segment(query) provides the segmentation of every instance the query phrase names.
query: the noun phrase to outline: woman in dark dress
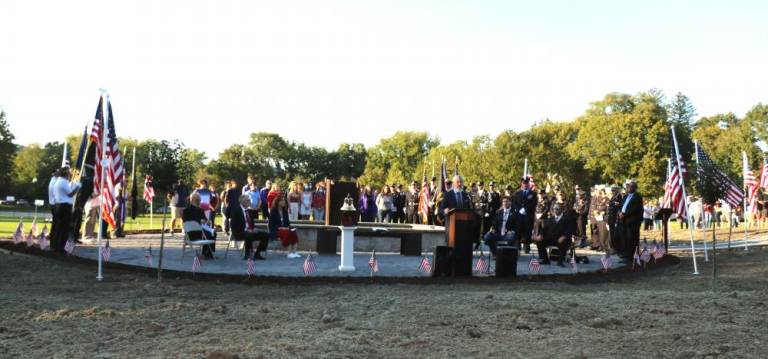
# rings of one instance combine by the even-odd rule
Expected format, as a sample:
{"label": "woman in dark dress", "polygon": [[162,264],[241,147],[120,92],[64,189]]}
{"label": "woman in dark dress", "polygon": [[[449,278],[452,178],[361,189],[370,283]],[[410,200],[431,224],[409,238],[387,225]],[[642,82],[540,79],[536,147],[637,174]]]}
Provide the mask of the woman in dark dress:
{"label": "woman in dark dress", "polygon": [[270,209],[269,222],[268,224],[270,240],[280,239],[282,246],[288,250],[287,259],[302,258],[296,251],[298,240],[296,232],[291,229],[289,215],[286,200],[282,197],[274,199],[272,208]]}
{"label": "woman in dark dress", "polygon": [[[207,225],[209,222],[205,214],[205,212],[200,206],[200,195],[197,193],[193,193],[190,198],[189,205],[183,209],[182,216],[182,222],[193,221],[197,222],[203,225]],[[210,230],[210,227],[204,226],[202,231],[191,231],[186,233],[191,241],[206,239],[210,239],[215,240],[216,236],[215,231]],[[215,252],[215,244],[205,245],[202,248],[202,253],[205,259],[213,259],[213,252]],[[203,238],[203,231],[205,231],[205,238]]]}

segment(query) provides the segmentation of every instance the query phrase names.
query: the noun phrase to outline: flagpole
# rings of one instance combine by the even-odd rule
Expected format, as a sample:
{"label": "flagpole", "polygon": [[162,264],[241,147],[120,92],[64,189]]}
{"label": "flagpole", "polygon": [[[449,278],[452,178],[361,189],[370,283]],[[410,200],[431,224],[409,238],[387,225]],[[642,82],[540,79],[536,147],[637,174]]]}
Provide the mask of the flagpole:
{"label": "flagpole", "polygon": [[[745,220],[744,233],[744,242],[745,240],[744,250],[748,252],[748,228],[750,223],[748,219],[749,219],[749,215],[747,211],[747,198],[749,195],[749,190],[744,182],[744,193],[745,195],[743,199],[744,213]],[[742,151],[743,163],[743,175],[746,175],[748,164],[747,156],[745,151]]]}
{"label": "flagpole", "polygon": [[528,160],[529,159],[525,158],[524,165],[524,170],[523,177],[526,177],[528,174]]}
{"label": "flagpole", "polygon": [[[704,257],[705,263],[709,261],[707,244],[706,241],[706,227],[703,222],[702,225],[702,231],[701,229],[703,244],[704,253]],[[696,159],[697,169],[699,165],[698,142],[694,141],[695,147]],[[701,202],[702,206],[701,211],[702,219],[703,221],[704,215],[704,206],[703,197]]]}
{"label": "flagpole", "polygon": [[65,138],[63,146],[63,151],[62,158],[61,167],[65,167],[66,166],[67,156],[67,143],[66,138]]}
{"label": "flagpole", "polygon": [[693,228],[691,224],[690,207],[687,196],[684,183],[684,178],[682,170],[680,163],[680,156],[676,136],[674,129],[674,125],[672,125],[671,130],[674,144],[675,154],[677,158],[676,164],[678,168],[678,172],[680,176],[680,184],[688,215],[689,228],[690,234],[690,240],[692,255],[694,270],[694,275],[698,275],[697,263],[696,259],[694,241],[694,235]]}
{"label": "flagpole", "polygon": [[[132,181],[131,186],[136,186],[135,181],[136,181],[135,172],[136,149],[135,145],[133,149],[132,164],[132,168],[131,177]],[[133,205],[139,201],[135,198],[133,202],[132,200],[132,213],[139,213],[137,212],[133,212],[137,210],[133,208]],[[137,218],[132,218],[132,229],[135,229],[136,219]]]}
{"label": "flagpole", "polygon": [[107,164],[106,154],[107,138],[106,134],[107,130],[106,122],[108,121],[107,104],[109,97],[106,90],[102,89],[102,98],[106,98],[102,102],[102,112],[103,116],[101,126],[102,137],[100,140],[102,143],[101,166],[99,189],[100,202],[99,203],[98,230],[98,267],[97,280],[100,281],[103,279],[102,264],[102,252],[103,226],[102,222],[103,218],[104,190],[104,182],[105,168]]}

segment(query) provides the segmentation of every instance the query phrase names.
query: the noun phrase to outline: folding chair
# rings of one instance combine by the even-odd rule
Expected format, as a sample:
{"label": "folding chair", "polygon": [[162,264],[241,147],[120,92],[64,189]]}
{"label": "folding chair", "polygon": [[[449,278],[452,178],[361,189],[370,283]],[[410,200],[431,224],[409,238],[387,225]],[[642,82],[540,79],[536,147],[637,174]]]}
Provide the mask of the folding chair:
{"label": "folding chair", "polygon": [[[242,240],[238,240],[234,235],[234,233],[230,231],[230,233],[228,237],[228,244],[225,253],[225,258],[227,258],[228,252],[232,242],[234,242],[234,246],[239,250],[238,246],[238,242],[243,242]],[[242,250],[244,253],[245,248],[244,245]]]}
{"label": "folding chair", "polygon": [[[207,239],[206,234],[202,227],[200,223],[195,221],[184,221],[182,226],[184,233],[182,252],[181,260],[182,264],[185,255],[186,247],[188,246],[194,249],[194,246],[198,246],[202,252],[202,247],[205,245],[215,244],[215,240]],[[199,231],[202,233],[203,239],[199,240],[189,240],[188,232]]]}

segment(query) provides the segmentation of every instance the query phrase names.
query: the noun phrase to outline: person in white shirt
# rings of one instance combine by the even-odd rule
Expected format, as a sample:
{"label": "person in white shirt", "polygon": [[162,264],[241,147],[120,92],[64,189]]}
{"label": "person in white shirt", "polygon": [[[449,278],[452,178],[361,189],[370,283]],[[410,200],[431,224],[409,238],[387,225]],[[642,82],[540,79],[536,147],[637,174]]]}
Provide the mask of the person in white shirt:
{"label": "person in white shirt", "polygon": [[60,169],[60,176],[53,186],[53,193],[56,205],[56,211],[54,217],[56,223],[55,232],[51,232],[51,244],[54,251],[63,253],[66,242],[69,238],[71,230],[71,225],[72,205],[74,200],[74,196],[80,187],[80,182],[70,182],[71,174],[68,167],[64,167]]}
{"label": "person in white shirt", "polygon": [[60,172],[58,168],[52,174],[48,187],[48,199],[51,211],[52,218],[51,233],[55,232],[57,223],[56,218],[56,200],[54,194],[54,186],[60,176]]}

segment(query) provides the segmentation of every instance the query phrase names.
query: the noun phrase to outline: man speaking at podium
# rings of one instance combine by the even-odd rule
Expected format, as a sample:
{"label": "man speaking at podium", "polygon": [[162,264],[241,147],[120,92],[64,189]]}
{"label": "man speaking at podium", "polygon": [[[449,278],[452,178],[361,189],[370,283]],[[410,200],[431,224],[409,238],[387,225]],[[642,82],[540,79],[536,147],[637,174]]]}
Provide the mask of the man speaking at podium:
{"label": "man speaking at podium", "polygon": [[454,210],[461,209],[472,209],[472,202],[468,194],[463,189],[463,178],[457,174],[452,180],[452,189],[442,197],[444,198],[439,205],[440,210],[439,214],[444,223],[446,223],[446,216],[451,214]]}

